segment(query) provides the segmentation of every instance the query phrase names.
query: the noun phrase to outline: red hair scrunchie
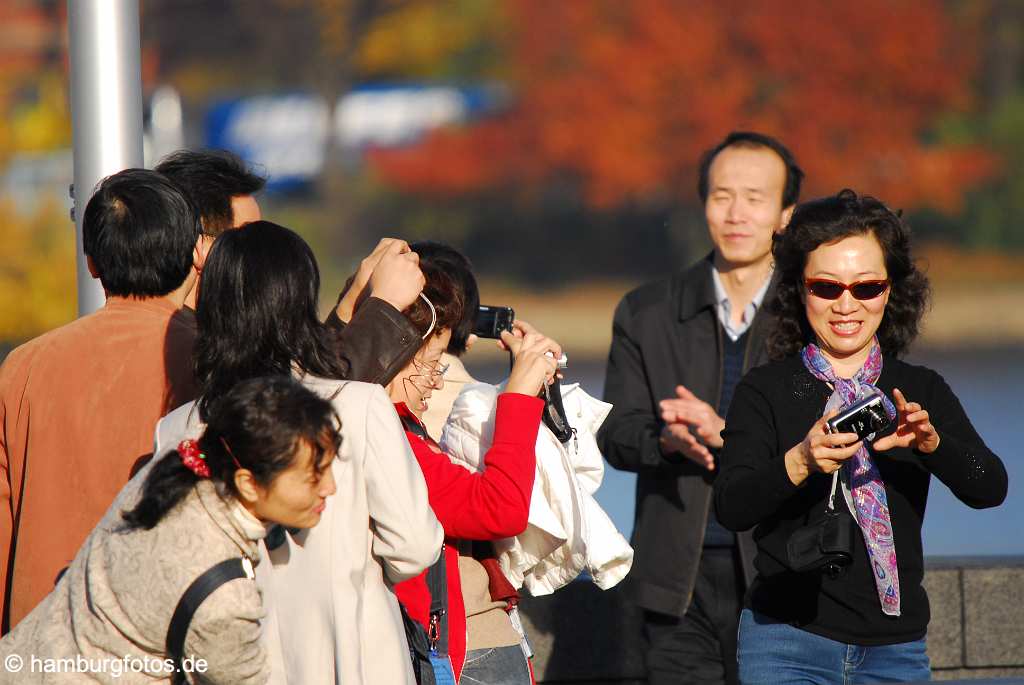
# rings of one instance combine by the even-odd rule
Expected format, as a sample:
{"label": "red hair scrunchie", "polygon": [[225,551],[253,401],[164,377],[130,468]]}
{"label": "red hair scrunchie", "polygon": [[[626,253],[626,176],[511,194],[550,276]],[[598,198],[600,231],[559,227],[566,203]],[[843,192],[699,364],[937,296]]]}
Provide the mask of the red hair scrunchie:
{"label": "red hair scrunchie", "polygon": [[184,440],[177,446],[177,451],[183,464],[200,478],[210,478],[210,469],[205,461],[206,455],[200,451],[197,441],[192,440]]}

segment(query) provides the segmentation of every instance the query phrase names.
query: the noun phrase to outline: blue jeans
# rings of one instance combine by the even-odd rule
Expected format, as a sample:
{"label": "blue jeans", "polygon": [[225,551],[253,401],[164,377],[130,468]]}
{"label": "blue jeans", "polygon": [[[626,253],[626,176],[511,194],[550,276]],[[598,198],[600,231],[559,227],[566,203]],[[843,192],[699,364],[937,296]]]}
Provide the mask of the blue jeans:
{"label": "blue jeans", "polygon": [[930,665],[925,646],[925,640],[889,645],[861,646],[838,642],[744,609],[741,615],[737,651],[740,681],[744,685],[784,685],[797,683],[811,685],[850,685],[864,683],[922,681],[930,681]]}
{"label": "blue jeans", "polygon": [[471,650],[467,652],[466,659],[459,682],[463,685],[530,685],[531,681],[529,666],[522,648],[518,645],[511,646]]}

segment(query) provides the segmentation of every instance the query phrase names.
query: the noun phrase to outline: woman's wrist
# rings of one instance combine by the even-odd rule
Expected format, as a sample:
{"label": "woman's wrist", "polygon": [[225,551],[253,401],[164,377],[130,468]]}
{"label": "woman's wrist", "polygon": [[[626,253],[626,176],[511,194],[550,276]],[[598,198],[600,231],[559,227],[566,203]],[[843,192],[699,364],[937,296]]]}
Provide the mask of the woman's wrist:
{"label": "woman's wrist", "polygon": [[790,480],[794,485],[798,486],[802,484],[810,474],[804,455],[803,446],[803,442],[788,450],[784,456],[784,461],[787,474]]}

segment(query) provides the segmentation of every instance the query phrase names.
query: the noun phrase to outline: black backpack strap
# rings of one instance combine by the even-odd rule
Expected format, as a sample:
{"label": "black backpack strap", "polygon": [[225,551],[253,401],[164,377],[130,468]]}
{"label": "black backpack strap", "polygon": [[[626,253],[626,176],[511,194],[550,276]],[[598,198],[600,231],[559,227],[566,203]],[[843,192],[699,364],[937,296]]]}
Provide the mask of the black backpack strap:
{"label": "black backpack strap", "polygon": [[401,421],[405,430],[417,436],[429,444],[433,444],[434,442],[425,429],[422,424],[421,424],[411,417],[403,415],[398,415]]}
{"label": "black backpack strap", "polygon": [[[447,582],[445,560],[445,546],[443,545],[439,559],[426,571],[426,585],[431,597],[431,601],[429,619],[430,623],[427,631],[430,648],[439,655],[447,656],[449,647],[448,610]],[[407,416],[399,415],[405,429],[430,444],[436,444],[419,422]]]}
{"label": "black backpack strap", "polygon": [[428,636],[432,650],[439,655],[445,656],[449,655],[448,597],[447,592],[447,582],[445,560],[445,545],[442,545],[441,553],[437,561],[427,570],[426,579],[426,584],[431,597],[430,614],[430,626],[428,630]]}
{"label": "black backpack strap", "polygon": [[194,614],[202,603],[216,590],[227,582],[241,578],[252,577],[251,563],[247,569],[241,557],[234,557],[221,562],[210,568],[193,581],[183,594],[176,607],[169,626],[166,638],[166,653],[173,660],[177,671],[171,680],[175,683],[184,682],[183,653],[186,636]]}

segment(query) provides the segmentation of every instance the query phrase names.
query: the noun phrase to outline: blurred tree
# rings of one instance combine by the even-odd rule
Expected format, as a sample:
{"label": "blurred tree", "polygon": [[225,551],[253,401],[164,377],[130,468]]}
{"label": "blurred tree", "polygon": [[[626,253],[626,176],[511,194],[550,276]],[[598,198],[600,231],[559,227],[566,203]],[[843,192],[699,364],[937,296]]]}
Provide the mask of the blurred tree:
{"label": "blurred tree", "polygon": [[17,213],[10,201],[0,200],[0,243],[4,248],[0,253],[0,341],[22,341],[72,320],[75,316],[76,299],[75,254],[74,232],[68,221],[66,212],[55,202],[46,203],[39,211],[27,217]]}
{"label": "blurred tree", "polygon": [[[1024,68],[1024,4],[1015,0],[990,0],[967,5],[962,9],[976,18],[982,29],[982,67],[979,75],[980,111],[946,117],[940,129],[940,140],[960,145],[984,146],[999,151],[1003,161],[1002,172],[997,178],[975,189],[968,195],[964,211],[948,220],[959,229],[960,241],[973,248],[1024,248],[1024,230],[1020,227],[1024,219]],[[950,227],[937,217],[921,226],[937,234],[950,233]]]}
{"label": "blurred tree", "polygon": [[360,73],[365,78],[401,80],[417,80],[502,78],[506,75],[501,43],[507,20],[498,0],[413,0],[378,18],[369,25],[357,58]]}
{"label": "blurred tree", "polygon": [[[20,164],[31,165],[33,156],[65,148],[71,144],[71,126],[64,75],[63,30],[66,3],[53,0],[9,0],[0,4],[0,174],[21,155]],[[26,202],[26,207],[37,206],[25,212],[18,212],[12,198],[0,197],[0,312],[0,342],[9,343],[24,340],[71,320],[75,315],[75,246],[73,225],[57,199],[46,197],[44,188],[39,203]]]}
{"label": "blurred tree", "polygon": [[376,151],[371,158],[382,176],[400,188],[417,193],[458,195],[505,187],[522,189],[524,201],[534,203],[552,188],[581,194],[591,208],[606,209],[635,205],[664,208],[695,203],[695,166],[700,153],[732,129],[751,128],[777,135],[792,147],[808,173],[808,195],[830,193],[847,186],[877,195],[895,206],[934,206],[948,213],[960,210],[965,191],[995,171],[997,159],[981,145],[935,141],[933,126],[942,113],[971,108],[977,24],[957,22],[940,0],[863,0],[854,4],[812,0],[649,0],[552,3],[546,0],[507,0],[508,25],[505,44],[517,103],[502,116],[459,129],[440,131],[410,149]]}

